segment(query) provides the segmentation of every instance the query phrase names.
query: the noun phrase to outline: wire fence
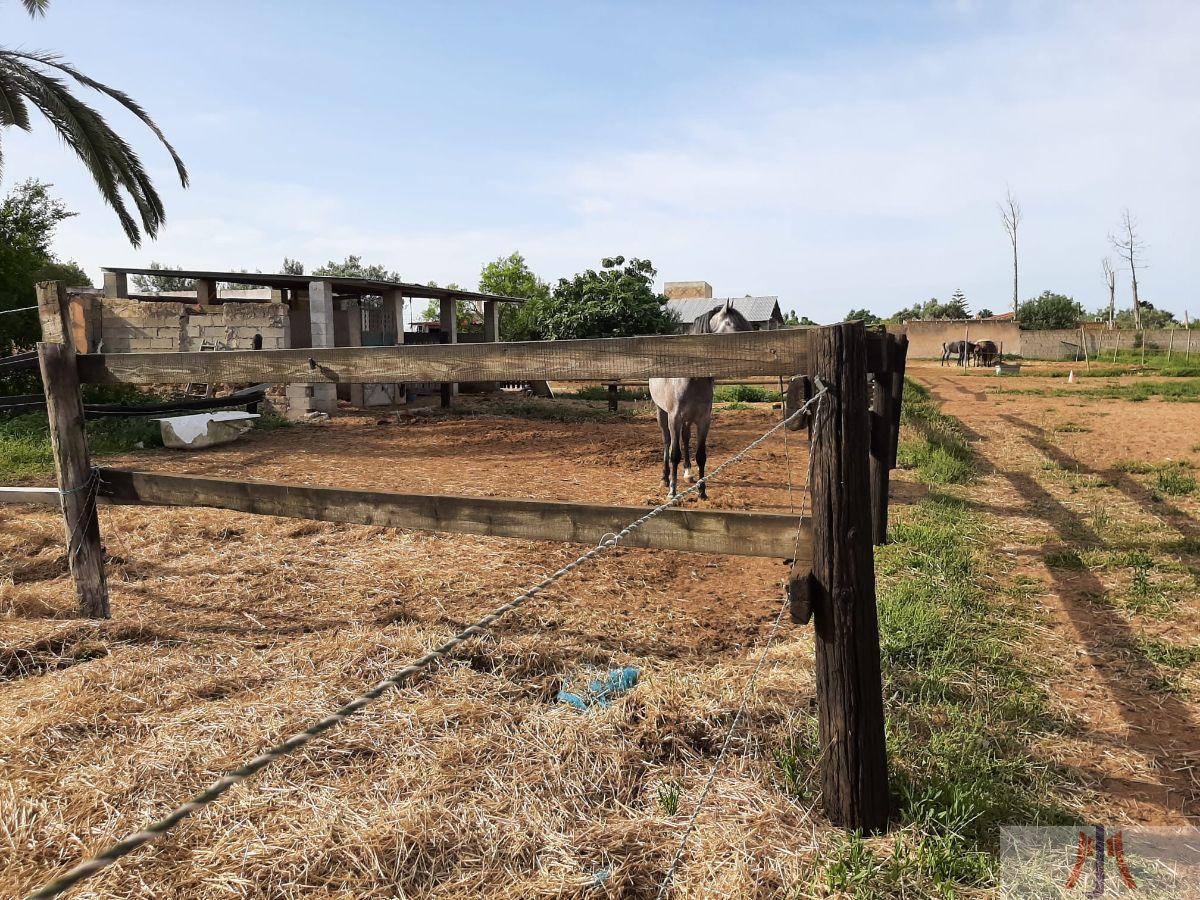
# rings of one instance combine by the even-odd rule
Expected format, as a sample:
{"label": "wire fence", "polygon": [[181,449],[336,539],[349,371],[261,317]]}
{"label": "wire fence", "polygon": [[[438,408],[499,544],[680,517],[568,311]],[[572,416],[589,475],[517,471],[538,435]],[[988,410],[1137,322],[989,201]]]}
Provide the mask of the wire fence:
{"label": "wire fence", "polygon": [[[145,844],[165,834],[184,819],[212,803],[228,790],[246,780],[275,761],[296,751],[321,734],[337,726],[384,694],[403,685],[466,642],[483,634],[502,617],[538,595],[587,562],[619,545],[624,539],[658,515],[680,503],[707,483],[744,459],[774,434],[805,414],[827,391],[822,389],[800,408],[786,416],[745,447],[688,488],[655,507],[614,534],[607,535],[595,546],[537,583],[512,600],[500,606],[335,711],[219,778],[205,790],[149,826],[131,834],[47,883],[27,896],[27,900],[44,900],[58,896]],[[749,695],[749,691],[762,664],[761,659],[743,695],[742,704],[716,764],[722,761]],[[669,882],[694,822],[684,836],[664,886]],[[782,607],[763,655],[773,640],[782,616]],[[708,791],[707,785],[695,812],[696,817]],[[717,775],[715,767],[709,782]]]}

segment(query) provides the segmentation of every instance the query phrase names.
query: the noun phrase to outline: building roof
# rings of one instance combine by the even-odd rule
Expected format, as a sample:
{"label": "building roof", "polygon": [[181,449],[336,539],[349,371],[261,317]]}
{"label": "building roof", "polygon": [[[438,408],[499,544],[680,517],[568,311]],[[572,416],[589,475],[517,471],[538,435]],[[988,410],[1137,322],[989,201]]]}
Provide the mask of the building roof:
{"label": "building roof", "polygon": [[[764,322],[776,317],[783,320],[776,296],[733,298],[733,307],[751,322]],[[682,299],[669,299],[666,304],[669,309],[677,314],[681,322],[689,323],[718,305],[724,305],[728,298],[686,298]]]}
{"label": "building roof", "polygon": [[104,267],[102,271],[130,275],[168,276],[252,285],[280,289],[292,289],[305,288],[310,282],[325,282],[332,285],[334,293],[341,296],[355,297],[380,295],[397,290],[405,297],[424,299],[460,299],[476,301],[495,301],[520,304],[524,299],[410,283],[349,277],[260,273],[112,267]]}

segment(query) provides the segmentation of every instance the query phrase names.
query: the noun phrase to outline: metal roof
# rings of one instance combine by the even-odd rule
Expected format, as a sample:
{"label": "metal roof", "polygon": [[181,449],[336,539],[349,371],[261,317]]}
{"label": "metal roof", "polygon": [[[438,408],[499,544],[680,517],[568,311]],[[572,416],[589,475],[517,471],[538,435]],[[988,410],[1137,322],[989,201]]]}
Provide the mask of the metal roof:
{"label": "metal roof", "polygon": [[524,299],[410,283],[349,277],[261,273],[113,267],[104,267],[102,271],[120,274],[135,275],[165,276],[209,280],[216,282],[248,284],[279,289],[302,289],[312,282],[325,282],[331,284],[335,293],[344,296],[380,295],[397,290],[405,297],[425,299],[460,299],[476,301],[495,301],[520,304]]}
{"label": "metal roof", "polygon": [[[776,296],[733,298],[732,306],[750,322],[766,322],[776,315],[782,321],[782,316]],[[669,309],[677,314],[681,322],[687,324],[717,306],[726,304],[728,298],[686,298],[682,299],[669,299],[666,304]]]}

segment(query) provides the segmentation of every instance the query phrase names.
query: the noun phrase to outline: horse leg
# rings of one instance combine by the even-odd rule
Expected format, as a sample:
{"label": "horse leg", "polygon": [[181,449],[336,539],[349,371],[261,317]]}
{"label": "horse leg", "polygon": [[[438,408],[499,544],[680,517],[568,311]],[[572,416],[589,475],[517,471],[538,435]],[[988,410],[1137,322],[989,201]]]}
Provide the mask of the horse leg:
{"label": "horse leg", "polygon": [[682,427],[681,441],[682,445],[684,469],[683,475],[684,481],[694,481],[692,470],[691,437],[691,428],[688,424]]}
{"label": "horse leg", "polygon": [[676,415],[670,417],[669,423],[670,435],[670,463],[669,496],[673,497],[677,494],[678,474],[678,468],[682,459],[681,438],[681,433],[685,428],[680,416]]}
{"label": "horse leg", "polygon": [[670,484],[670,452],[671,440],[670,431],[668,423],[668,414],[660,408],[658,411],[658,419],[662,433],[663,443],[663,455],[662,484],[665,486]]}
{"label": "horse leg", "polygon": [[[709,427],[711,422],[710,418],[706,417],[697,423],[697,438],[696,461],[700,482],[704,480],[707,455],[706,445]],[[699,489],[699,499],[707,499],[706,485],[701,483]]]}

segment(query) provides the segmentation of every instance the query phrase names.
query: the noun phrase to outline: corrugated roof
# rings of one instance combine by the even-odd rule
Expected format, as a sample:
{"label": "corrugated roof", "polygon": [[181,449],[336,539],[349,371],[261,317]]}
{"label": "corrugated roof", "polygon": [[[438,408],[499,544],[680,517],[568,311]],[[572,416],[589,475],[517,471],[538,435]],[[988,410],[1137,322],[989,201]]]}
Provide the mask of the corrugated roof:
{"label": "corrugated roof", "polygon": [[[765,322],[771,319],[778,309],[778,300],[776,296],[733,298],[733,307],[752,323]],[[728,298],[687,298],[667,300],[667,307],[677,314],[682,323],[689,324],[716,306],[725,304]]]}

